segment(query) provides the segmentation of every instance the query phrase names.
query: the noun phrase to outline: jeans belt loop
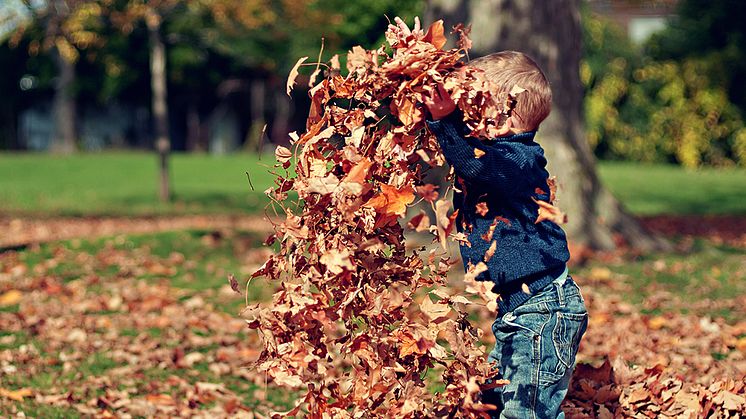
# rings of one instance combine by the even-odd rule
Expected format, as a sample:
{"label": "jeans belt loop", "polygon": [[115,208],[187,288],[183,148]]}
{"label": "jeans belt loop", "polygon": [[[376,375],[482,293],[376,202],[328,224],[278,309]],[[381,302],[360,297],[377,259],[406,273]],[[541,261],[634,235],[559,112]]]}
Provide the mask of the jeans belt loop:
{"label": "jeans belt loop", "polygon": [[569,272],[566,266],[562,274],[553,281],[555,283],[557,291],[558,299],[560,306],[564,306],[565,304],[564,291],[563,287],[568,277],[568,272]]}

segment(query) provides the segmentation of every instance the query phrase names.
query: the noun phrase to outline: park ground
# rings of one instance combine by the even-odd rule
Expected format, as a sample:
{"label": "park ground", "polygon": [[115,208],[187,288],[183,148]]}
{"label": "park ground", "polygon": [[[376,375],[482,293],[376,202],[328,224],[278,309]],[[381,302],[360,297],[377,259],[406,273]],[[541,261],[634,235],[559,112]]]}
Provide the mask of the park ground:
{"label": "park ground", "polygon": [[[248,365],[258,354],[259,340],[238,314],[247,301],[267,301],[275,286],[258,279],[236,292],[229,286],[229,274],[242,280],[265,261],[269,251],[260,244],[272,227],[265,218],[263,192],[271,183],[271,156],[236,155],[225,157],[174,155],[174,204],[155,204],[156,158],[143,154],[109,154],[66,157],[26,154],[0,154],[0,416],[53,417],[140,417],[161,416],[256,417],[292,406],[293,394],[277,389]],[[565,409],[571,417],[611,417],[612,412],[640,412],[648,417],[685,415],[705,408],[715,417],[736,417],[746,409],[744,382],[746,372],[746,201],[742,196],[746,171],[734,169],[689,171],[666,165],[642,166],[626,163],[603,163],[600,171],[605,182],[650,229],[671,239],[676,250],[643,255],[630,249],[594,255],[573,270],[590,310],[590,325],[578,357],[579,365]],[[489,345],[489,316],[477,314],[474,320],[485,332],[485,345]]]}

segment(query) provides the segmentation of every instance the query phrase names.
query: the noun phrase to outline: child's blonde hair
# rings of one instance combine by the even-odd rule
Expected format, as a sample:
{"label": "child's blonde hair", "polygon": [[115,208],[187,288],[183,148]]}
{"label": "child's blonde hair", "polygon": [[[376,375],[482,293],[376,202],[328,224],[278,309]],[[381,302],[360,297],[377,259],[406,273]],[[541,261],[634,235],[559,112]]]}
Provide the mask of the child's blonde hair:
{"label": "child's blonde hair", "polygon": [[468,65],[482,70],[494,90],[490,92],[499,100],[504,101],[515,85],[527,90],[517,95],[515,106],[512,111],[514,127],[519,130],[526,131],[536,130],[540,124],[550,113],[552,96],[550,85],[542,71],[532,59],[523,53],[515,51],[502,51],[469,61]]}

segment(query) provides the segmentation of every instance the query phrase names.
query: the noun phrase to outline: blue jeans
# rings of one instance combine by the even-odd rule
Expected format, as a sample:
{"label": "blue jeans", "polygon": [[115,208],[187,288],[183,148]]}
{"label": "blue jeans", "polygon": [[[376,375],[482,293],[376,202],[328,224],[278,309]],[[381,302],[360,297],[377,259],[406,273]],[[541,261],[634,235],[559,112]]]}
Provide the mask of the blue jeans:
{"label": "blue jeans", "polygon": [[497,362],[501,378],[510,380],[509,384],[485,392],[482,396],[483,402],[496,405],[498,410],[490,414],[495,418],[565,418],[559,407],[567,393],[580,340],[587,327],[588,317],[583,298],[578,287],[569,275],[563,274],[552,283],[538,292],[523,304],[511,312],[501,313],[491,328],[496,338],[496,347],[489,355],[487,360]]}

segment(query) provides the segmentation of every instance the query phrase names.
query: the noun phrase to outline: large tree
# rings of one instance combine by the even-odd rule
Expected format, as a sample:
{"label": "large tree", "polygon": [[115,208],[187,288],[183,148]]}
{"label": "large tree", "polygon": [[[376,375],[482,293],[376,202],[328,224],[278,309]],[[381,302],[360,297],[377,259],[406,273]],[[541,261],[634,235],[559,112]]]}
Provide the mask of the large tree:
{"label": "large tree", "polygon": [[546,151],[549,162],[549,171],[559,179],[559,204],[570,216],[566,229],[571,240],[575,243],[598,249],[613,249],[617,244],[616,237],[620,237],[633,246],[644,249],[665,247],[664,241],[649,234],[640,225],[605,188],[597,175],[595,159],[585,137],[583,122],[583,88],[579,76],[581,52],[580,0],[526,0],[522,1],[500,0],[429,0],[426,21],[443,18],[447,28],[460,21],[472,26],[473,54],[482,55],[501,50],[518,50],[530,55],[545,72],[553,88],[553,111],[542,125],[537,138]]}
{"label": "large tree", "polygon": [[10,40],[11,45],[17,45],[26,34],[30,37],[29,54],[37,54],[40,50],[49,51],[57,67],[57,76],[54,85],[53,113],[54,127],[51,149],[55,152],[67,154],[76,151],[77,131],[76,123],[77,117],[76,88],[76,65],[81,51],[99,45],[101,40],[95,30],[100,27],[100,9],[94,0],[60,0],[45,2],[23,0],[14,4],[16,8],[22,9],[31,19],[21,24]]}

